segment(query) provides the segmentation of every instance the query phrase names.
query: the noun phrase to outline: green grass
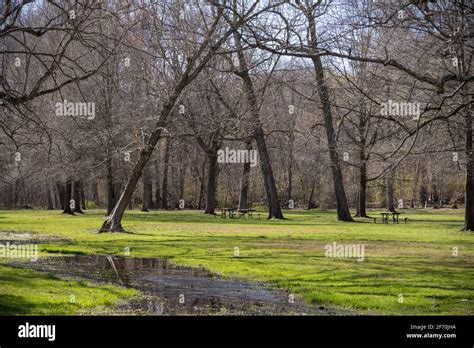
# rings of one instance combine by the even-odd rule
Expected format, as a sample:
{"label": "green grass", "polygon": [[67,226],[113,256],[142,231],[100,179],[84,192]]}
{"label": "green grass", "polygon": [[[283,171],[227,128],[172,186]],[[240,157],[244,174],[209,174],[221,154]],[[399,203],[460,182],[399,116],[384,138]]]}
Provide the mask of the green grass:
{"label": "green grass", "polygon": [[118,299],[136,294],[135,290],[108,285],[96,285],[85,281],[63,280],[50,275],[41,273],[26,269],[18,269],[0,264],[0,315],[68,315],[75,314],[88,309],[100,306],[109,306],[115,304]]}
{"label": "green grass", "polygon": [[[402,216],[410,218],[408,224],[388,225],[362,220],[355,223],[336,222],[334,211],[285,211],[288,220],[235,220],[209,216],[193,211],[142,212],[132,211],[126,213],[124,226],[129,233],[117,234],[96,234],[97,230],[103,220],[103,211],[89,211],[84,216],[66,216],[54,211],[0,211],[0,231],[27,232],[71,238],[69,242],[40,245],[41,255],[72,254],[124,254],[125,248],[130,248],[131,256],[164,257],[176,263],[194,266],[201,265],[217,273],[246,280],[264,281],[300,294],[309,302],[351,309],[363,314],[438,315],[474,315],[474,234],[460,231],[462,220],[462,210],[438,210],[404,211]],[[362,263],[352,259],[324,257],[325,245],[333,242],[353,244],[363,243],[365,247],[365,259]],[[6,295],[16,296],[23,291],[21,280],[37,276],[35,272],[15,272],[18,276],[17,286],[4,289],[3,280],[0,284],[0,312],[5,306]],[[459,256],[453,256],[453,247],[459,248]],[[240,256],[234,256],[234,247],[239,247]],[[39,308],[31,311],[39,314],[45,313]],[[403,303],[398,302],[399,294],[403,294]],[[103,304],[99,295],[97,304]],[[33,294],[28,300],[35,302]]]}

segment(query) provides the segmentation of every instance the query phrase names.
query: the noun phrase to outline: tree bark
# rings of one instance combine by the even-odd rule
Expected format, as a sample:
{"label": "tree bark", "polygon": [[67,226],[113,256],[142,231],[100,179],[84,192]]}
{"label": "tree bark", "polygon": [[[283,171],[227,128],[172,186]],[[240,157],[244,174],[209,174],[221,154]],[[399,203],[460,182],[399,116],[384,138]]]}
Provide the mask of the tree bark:
{"label": "tree bark", "polygon": [[50,210],[54,210],[54,205],[52,197],[51,189],[50,184],[48,181],[46,181],[45,186],[47,198],[47,209]]}
{"label": "tree bark", "polygon": [[[353,222],[349,209],[343,179],[342,172],[339,161],[339,156],[337,152],[337,143],[334,129],[333,120],[329,96],[329,91],[325,79],[323,66],[320,56],[315,56],[311,58],[315,71],[319,98],[323,107],[323,111],[324,127],[326,131],[327,141],[333,181],[337,205],[337,215],[339,221]],[[310,46],[313,52],[316,53],[318,47],[317,40],[316,25],[313,10],[309,12],[305,12],[309,24]]]}
{"label": "tree bark", "polygon": [[64,190],[64,208],[63,213],[71,215],[75,215],[74,214],[70,206],[71,197],[72,185],[71,181],[68,179],[66,182]]}
{"label": "tree bark", "polygon": [[[239,203],[239,209],[248,209],[249,207],[248,200],[249,178],[251,166],[250,168],[250,162],[245,162],[243,166],[243,171],[242,175],[240,188]],[[247,152],[252,150],[252,145],[250,140],[246,144],[246,148]]]}
{"label": "tree bark", "polygon": [[162,202],[161,193],[160,172],[159,159],[159,152],[156,159],[155,160],[155,208],[158,209],[161,207],[161,200]]}
{"label": "tree bark", "polygon": [[143,177],[143,188],[142,207],[142,211],[147,212],[151,209],[153,208],[152,186],[151,177],[150,179],[149,171],[147,167],[144,168]]}
{"label": "tree bark", "polygon": [[358,195],[357,208],[356,217],[368,217],[366,211],[366,199],[367,177],[367,166],[365,158],[365,154],[361,154],[361,158],[359,166],[359,177],[358,175],[359,180]]}
{"label": "tree bark", "polygon": [[94,180],[91,185],[92,199],[98,208],[99,206],[100,208],[101,204],[99,196],[98,187],[98,182]]}
{"label": "tree bark", "polygon": [[416,204],[416,196],[418,185],[418,181],[420,166],[419,160],[416,161],[413,174],[413,180],[412,193],[412,197],[410,205],[410,208],[414,209]]}
{"label": "tree bark", "polygon": [[186,172],[186,168],[184,164],[182,162],[179,168],[179,199],[184,199],[185,190]]}
{"label": "tree bark", "polygon": [[81,205],[81,209],[86,210],[86,204],[85,193],[83,181],[81,179],[80,184],[80,189]]}
{"label": "tree bark", "polygon": [[218,170],[217,153],[218,149],[214,148],[213,147],[213,151],[207,155],[208,159],[208,165],[207,196],[205,214],[214,214],[216,206],[216,191]]}
{"label": "tree bark", "polygon": [[243,87],[252,115],[254,124],[253,127],[253,136],[256,142],[260,160],[260,166],[264,181],[266,191],[268,211],[268,219],[275,218],[280,219],[284,219],[281,209],[271,163],[268,153],[263,129],[261,124],[260,115],[257,98],[253,84],[249,74],[249,69],[241,45],[241,39],[238,33],[234,33],[240,68],[237,74],[243,81]]}
{"label": "tree bark", "polygon": [[113,167],[112,158],[110,155],[107,159],[107,211],[107,215],[110,215],[112,212],[116,202],[115,195],[115,187],[114,182]]}
{"label": "tree bark", "polygon": [[467,107],[465,117],[466,139],[465,143],[466,159],[467,160],[466,167],[466,179],[465,188],[466,192],[465,201],[465,207],[464,230],[469,231],[474,231],[474,167],[473,144],[473,132],[472,109],[472,104]]}
{"label": "tree bark", "polygon": [[59,196],[59,209],[61,210],[65,210],[65,187],[63,183],[57,182],[56,184],[58,196]]}
{"label": "tree bark", "polygon": [[358,180],[358,191],[356,207],[356,217],[368,217],[366,211],[366,200],[367,178],[367,165],[368,157],[366,154],[367,141],[366,138],[366,113],[367,109],[365,101],[361,98],[360,105],[361,110],[358,114],[358,129],[359,137],[358,141],[359,153]]}
{"label": "tree bark", "polygon": [[307,209],[309,210],[314,208],[315,204],[313,200],[314,196],[314,193],[316,184],[316,180],[315,178],[312,182],[311,186],[311,190],[310,195],[308,201]]}
{"label": "tree bark", "polygon": [[168,137],[166,140],[165,152],[163,169],[162,190],[161,205],[161,209],[168,209],[168,183],[169,163],[171,147],[171,138]]}
{"label": "tree bark", "polygon": [[390,212],[395,212],[393,192],[393,173],[391,172],[387,178],[386,181],[387,179],[387,210]]}
{"label": "tree bark", "polygon": [[81,214],[83,214],[83,212],[81,208],[81,194],[80,196],[81,188],[81,184],[79,180],[74,180],[73,185],[73,191],[74,207],[73,212]]}
{"label": "tree bark", "polygon": [[196,209],[200,210],[202,209],[204,193],[205,189],[205,182],[204,177],[205,179],[205,172],[207,163],[207,155],[205,161],[203,161],[201,170],[200,181],[200,186],[198,202],[198,208]]}

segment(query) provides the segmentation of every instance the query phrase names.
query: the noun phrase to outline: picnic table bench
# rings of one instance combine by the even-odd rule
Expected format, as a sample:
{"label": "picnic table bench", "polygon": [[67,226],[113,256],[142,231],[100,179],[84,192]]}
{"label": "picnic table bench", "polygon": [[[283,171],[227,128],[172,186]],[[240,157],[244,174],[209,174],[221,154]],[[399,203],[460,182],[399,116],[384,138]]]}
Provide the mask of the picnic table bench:
{"label": "picnic table bench", "polygon": [[[399,222],[399,216],[402,214],[398,212],[381,212],[380,215],[382,215],[382,223],[388,223],[389,217],[390,215],[392,218],[392,222],[398,224]],[[407,223],[407,218],[404,218],[404,222]],[[375,223],[375,219],[374,217],[374,221]]]}
{"label": "picnic table bench", "polygon": [[[255,209],[244,209],[232,208],[228,207],[226,208],[220,208],[221,213],[220,211],[221,218],[227,218],[227,216],[230,218],[235,218],[236,214],[238,215],[238,218],[244,218],[246,217],[252,219],[252,218],[255,213]],[[260,220],[261,215],[262,214],[256,214]]]}
{"label": "picnic table bench", "polygon": [[229,218],[233,218],[236,210],[236,208],[220,208],[221,212],[221,218],[227,218],[227,213],[229,216]]}

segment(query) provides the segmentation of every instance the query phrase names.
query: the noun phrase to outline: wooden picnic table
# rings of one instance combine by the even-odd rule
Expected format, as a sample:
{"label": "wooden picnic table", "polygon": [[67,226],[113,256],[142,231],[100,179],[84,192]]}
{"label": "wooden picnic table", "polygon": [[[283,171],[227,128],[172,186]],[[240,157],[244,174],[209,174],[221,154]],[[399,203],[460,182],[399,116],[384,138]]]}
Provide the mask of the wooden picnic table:
{"label": "wooden picnic table", "polygon": [[239,218],[247,216],[247,217],[252,218],[252,213],[255,212],[255,209],[237,209],[238,215],[239,213]]}
{"label": "wooden picnic table", "polygon": [[235,208],[227,207],[229,208],[221,208],[221,216],[222,218],[226,218],[227,217],[227,213],[229,214],[229,218],[233,218],[234,214],[237,209]]}
{"label": "wooden picnic table", "polygon": [[392,217],[392,222],[398,224],[399,222],[399,215],[402,213],[396,212],[383,212],[379,213],[382,215],[382,222],[384,223],[388,223],[388,219],[391,214]]}
{"label": "wooden picnic table", "polygon": [[[253,209],[241,209],[230,207],[223,207],[225,208],[220,208],[221,214],[221,218],[227,218],[227,216],[230,218],[234,218],[235,214],[237,213],[239,218],[245,217],[246,216],[251,219],[253,215],[253,213],[257,210]],[[259,218],[260,220],[260,214],[257,214]]]}

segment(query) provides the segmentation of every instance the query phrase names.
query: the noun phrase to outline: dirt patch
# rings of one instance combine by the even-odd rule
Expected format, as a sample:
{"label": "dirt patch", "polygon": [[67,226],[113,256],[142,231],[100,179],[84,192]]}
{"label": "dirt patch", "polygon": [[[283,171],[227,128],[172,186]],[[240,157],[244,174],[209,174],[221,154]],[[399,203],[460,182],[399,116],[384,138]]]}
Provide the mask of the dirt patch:
{"label": "dirt patch", "polygon": [[[53,257],[41,258],[35,262],[14,262],[13,266],[30,268],[50,273],[62,277],[72,277],[76,279],[85,279],[97,282],[106,282],[141,290],[140,296],[126,302],[119,303],[112,311],[121,314],[160,315],[216,315],[220,314],[231,315],[327,315],[348,314],[321,306],[311,306],[306,304],[297,296],[292,297],[287,290],[273,289],[264,284],[241,281],[223,278],[201,268],[192,268],[172,264],[163,259],[151,258],[138,258],[97,255],[78,255],[69,257]],[[105,314],[101,312],[91,314]]]}

